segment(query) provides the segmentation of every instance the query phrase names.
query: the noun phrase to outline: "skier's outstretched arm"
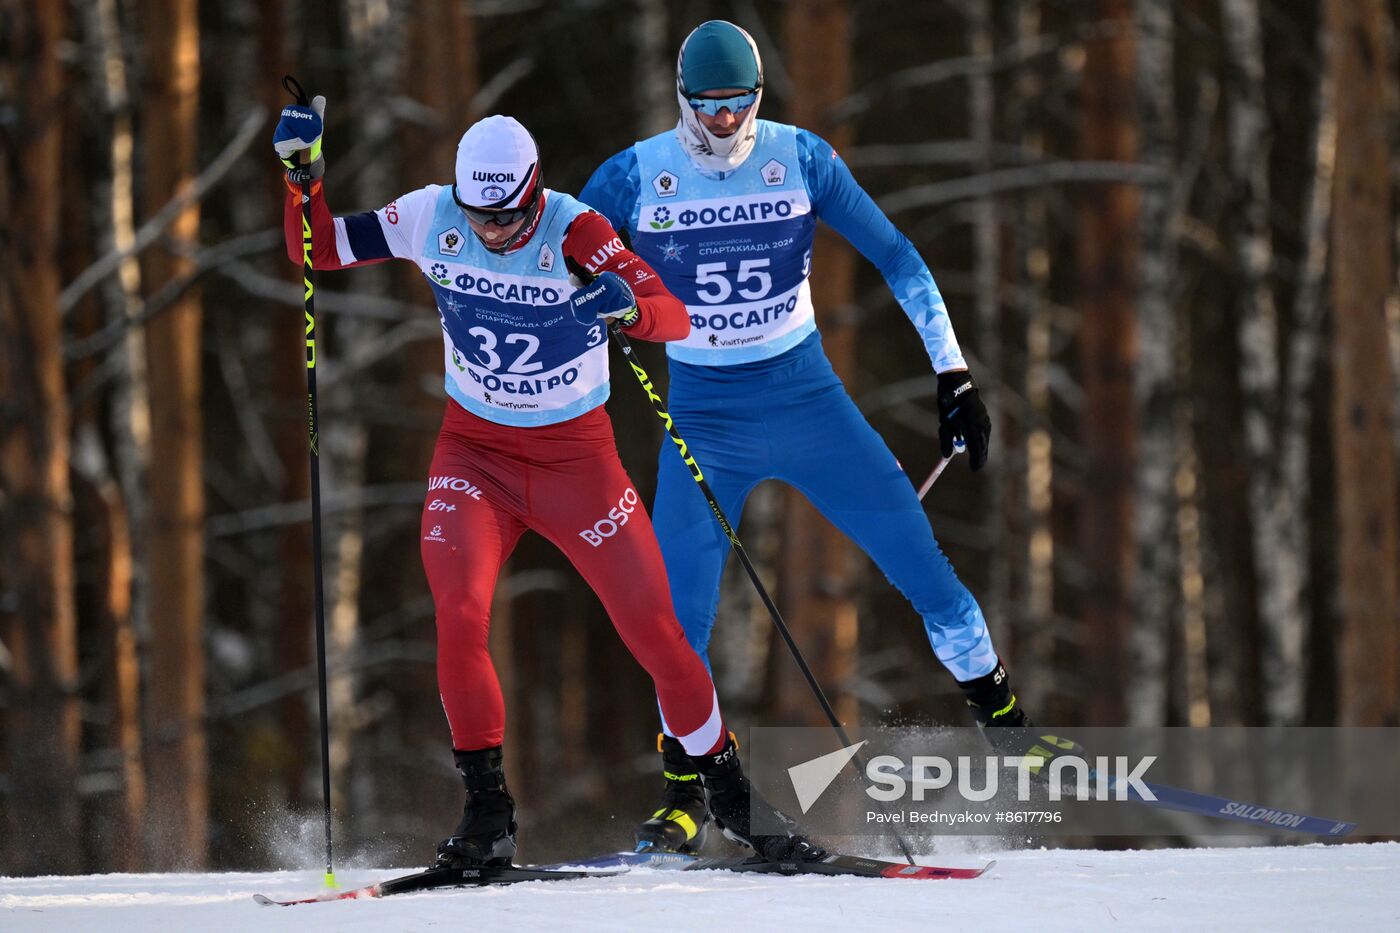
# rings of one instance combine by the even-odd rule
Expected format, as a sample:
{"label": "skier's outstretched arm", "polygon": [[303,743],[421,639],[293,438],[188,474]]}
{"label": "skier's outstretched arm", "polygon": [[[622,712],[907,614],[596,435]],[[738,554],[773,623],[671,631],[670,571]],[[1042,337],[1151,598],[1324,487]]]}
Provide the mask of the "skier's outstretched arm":
{"label": "skier's outstretched arm", "polygon": [[318,95],[309,106],[292,105],[284,109],[274,134],[274,149],[289,171],[286,180],[288,194],[284,204],[284,234],[289,259],[299,266],[302,262],[303,215],[301,182],[293,174],[309,173],[311,177],[311,213],[313,264],[317,270],[338,269],[380,262],[392,258],[410,258],[411,221],[417,219],[419,212],[412,209],[427,200],[422,189],[391,203],[379,210],[338,217],[332,215],[325,201],[324,178],[325,161],[322,152],[322,133],[325,99]]}
{"label": "skier's outstretched arm", "polygon": [[991,422],[958,343],[946,306],[928,267],[910,241],[892,223],[857,182],[831,146],[811,132],[799,131],[799,160],[816,213],[878,268],[901,306],[918,331],[938,376],[939,446],[944,459],[951,457],[959,441],[967,443],[971,470],[979,470],[988,459]]}
{"label": "skier's outstretched arm", "polygon": [[831,146],[815,134],[799,131],[800,162],[817,215],[845,238],[879,269],[901,306],[919,332],[936,373],[967,368],[939,289],[927,266],[910,241],[897,229],[854,178],[847,166]]}

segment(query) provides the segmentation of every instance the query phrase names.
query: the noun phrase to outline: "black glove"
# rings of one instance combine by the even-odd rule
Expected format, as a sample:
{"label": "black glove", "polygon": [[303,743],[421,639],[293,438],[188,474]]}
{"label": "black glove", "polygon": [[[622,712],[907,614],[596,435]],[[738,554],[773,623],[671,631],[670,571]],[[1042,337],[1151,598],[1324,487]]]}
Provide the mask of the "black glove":
{"label": "black glove", "polygon": [[955,440],[962,439],[968,447],[971,471],[979,471],[987,460],[992,423],[970,373],[966,369],[939,373],[937,377],[937,399],[939,415],[939,437],[941,454],[944,458],[953,456]]}

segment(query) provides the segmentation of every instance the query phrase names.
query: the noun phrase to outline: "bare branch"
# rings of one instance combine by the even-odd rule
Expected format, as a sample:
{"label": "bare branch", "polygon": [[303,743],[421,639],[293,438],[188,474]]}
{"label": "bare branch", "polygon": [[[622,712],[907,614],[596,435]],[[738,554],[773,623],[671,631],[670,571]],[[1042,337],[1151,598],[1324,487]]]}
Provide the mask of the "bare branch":
{"label": "bare branch", "polygon": [[269,432],[257,407],[250,403],[253,395],[245,368],[242,354],[237,347],[237,336],[233,331],[232,322],[228,316],[220,316],[216,323],[220,336],[220,343],[231,350],[216,354],[224,381],[233,400],[234,415],[242,430],[251,457],[268,483],[275,489],[283,484],[286,475]]}
{"label": "bare branch", "polygon": [[[842,157],[849,167],[871,167],[946,164],[970,164],[982,157],[987,148],[975,140],[961,139],[908,144],[878,144],[854,146],[842,149]],[[990,148],[990,155],[997,163],[1005,165],[1025,165],[1037,163],[1041,160],[1040,154],[1017,145],[993,144]]]}
{"label": "bare branch", "polygon": [[757,44],[765,64],[764,71],[765,84],[782,100],[792,100],[796,95],[792,78],[785,66],[777,44],[770,33],[763,25],[763,19],[752,2],[743,2],[740,7],[743,15],[743,21]]}
{"label": "bare branch", "polygon": [[[346,292],[335,292],[318,287],[316,293],[317,311],[326,310],[352,316],[399,322],[424,315],[435,316],[435,311],[430,307],[383,297]],[[265,274],[245,262],[231,262],[218,265],[215,269],[254,296],[298,308],[304,307],[304,297],[301,285],[284,281]]]}
{"label": "bare branch", "polygon": [[374,340],[356,347],[348,358],[337,363],[322,380],[323,387],[328,388],[338,385],[348,378],[392,355],[406,345],[423,340],[437,340],[442,328],[437,320],[423,316],[404,321],[385,333],[377,335]]}
{"label": "bare branch", "polygon": [[226,176],[263,128],[267,115],[266,108],[257,107],[248,113],[234,138],[225,148],[194,180],[192,184],[171,200],[136,232],[134,240],[128,248],[113,250],[84,270],[58,295],[59,314],[65,315],[71,311],[79,299],[106,277],[117,270],[124,259],[139,253],[157,239],[164,231],[191,203],[199,201]]}
{"label": "bare branch", "polygon": [[99,331],[68,343],[64,350],[65,359],[70,362],[108,351],[120,342],[129,329],[143,325],[170,306],[206,272],[237,261],[244,256],[263,253],[282,243],[283,235],[281,230],[265,230],[231,239],[196,253],[190,257],[195,266],[191,271],[170,281],[142,304],[134,314],[113,320]]}
{"label": "bare branch", "polygon": [[480,114],[489,112],[500,98],[534,69],[534,59],[527,57],[517,59],[498,71],[486,82],[481,87],[473,98],[469,106],[469,112]]}
{"label": "bare branch", "polygon": [[1158,167],[1128,162],[1098,161],[1062,161],[1020,168],[1005,169],[912,187],[880,198],[877,203],[885,213],[890,214],[918,207],[936,206],[972,198],[983,197],[1000,192],[1068,183],[1120,183],[1146,185],[1167,183],[1169,176]]}
{"label": "bare branch", "polygon": [[[310,505],[308,500],[299,500],[251,508],[241,511],[212,516],[204,523],[208,537],[216,537],[240,534],[301,523],[309,520]],[[343,494],[332,494],[322,498],[322,517],[355,510],[381,506],[422,503],[426,484],[419,482],[375,485],[358,488]]]}
{"label": "bare branch", "polygon": [[831,108],[831,117],[838,122],[850,119],[868,108],[880,97],[897,91],[928,87],[949,80],[991,73],[1016,65],[1036,56],[1054,52],[1065,44],[1065,37],[1052,35],[1039,35],[1013,44],[992,56],[976,55],[942,59],[936,62],[905,69],[886,76],[851,95]]}

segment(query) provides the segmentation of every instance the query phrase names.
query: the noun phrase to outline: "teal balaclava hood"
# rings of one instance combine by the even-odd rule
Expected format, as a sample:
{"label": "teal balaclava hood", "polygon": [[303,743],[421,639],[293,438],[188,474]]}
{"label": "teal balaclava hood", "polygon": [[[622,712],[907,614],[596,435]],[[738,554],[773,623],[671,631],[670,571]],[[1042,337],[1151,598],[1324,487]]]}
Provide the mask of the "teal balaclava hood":
{"label": "teal balaclava hood", "polygon": [[715,20],[704,23],[693,31],[681,48],[679,81],[683,92],[690,95],[727,88],[756,89],[761,86],[761,74],[756,52],[748,35],[738,27],[726,21]]}
{"label": "teal balaclava hood", "polygon": [[[756,138],[757,113],[762,99],[763,77],[762,64],[756,44],[746,31],[728,21],[712,20],[700,25],[683,41],[677,61],[676,83],[680,117],[677,132],[678,140],[701,170],[722,175],[738,168],[752,151]],[[688,97],[727,88],[757,91],[758,99],[742,113],[736,133],[726,137],[718,137],[708,131],[687,102]]]}

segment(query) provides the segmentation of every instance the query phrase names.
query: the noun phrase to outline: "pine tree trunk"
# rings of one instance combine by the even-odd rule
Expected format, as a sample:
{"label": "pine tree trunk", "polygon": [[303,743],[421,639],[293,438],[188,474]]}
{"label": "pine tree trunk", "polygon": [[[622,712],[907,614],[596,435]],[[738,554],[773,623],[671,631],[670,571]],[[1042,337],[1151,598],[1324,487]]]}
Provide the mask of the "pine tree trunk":
{"label": "pine tree trunk", "polygon": [[[204,496],[202,481],[201,338],[202,306],[196,293],[187,292],[147,326],[147,345],[152,421],[148,543],[151,616],[148,751],[147,761],[151,811],[160,817],[149,822],[151,865],[162,869],[202,867],[208,854],[208,769],[205,726],[203,615]],[[146,172],[142,201],[145,216],[152,215],[190,184],[196,175],[200,79],[198,5],[194,0],[144,0],[141,11],[147,57],[144,89],[143,160]],[[145,253],[143,277],[148,296],[191,270],[191,262],[159,243]],[[185,208],[169,228],[167,237],[193,247],[199,240],[200,208],[197,202]]]}
{"label": "pine tree trunk", "polygon": [[[850,594],[854,581],[851,545],[797,490],[790,490],[786,535],[787,547],[783,569],[784,617],[842,720],[852,719],[859,711],[846,686],[855,672],[858,642],[858,615]],[[848,125],[828,126],[827,110],[850,93],[850,45],[852,25],[845,0],[818,0],[790,6],[784,20],[787,65],[794,85],[801,90],[791,102],[791,122],[820,134],[839,151],[852,140]],[[855,326],[849,309],[854,297],[855,254],[833,232],[819,229],[812,259],[812,296],[823,337],[823,345],[837,375],[849,386],[855,369]],[[822,723],[826,721],[795,665],[782,663],[778,701],[783,722]]]}
{"label": "pine tree trunk", "polygon": [[107,614],[107,635],[110,640],[111,670],[108,697],[111,713],[110,739],[120,754],[121,793],[118,825],[123,843],[114,850],[110,868],[121,871],[142,871],[145,866],[145,854],[140,843],[147,814],[147,787],[142,746],[140,656],[132,615],[132,593],[134,569],[129,517],[116,482],[110,482],[101,489],[108,515],[107,523],[109,536],[105,603]]}
{"label": "pine tree trunk", "polygon": [[71,873],[80,870],[81,807],[78,791],[80,731],[73,565],[73,514],[69,470],[69,415],[63,367],[61,319],[58,315],[62,140],[61,101],[67,81],[58,51],[65,32],[65,5],[7,1],[0,6],[7,27],[0,41],[0,85],[6,89],[12,122],[4,138],[5,171],[0,172],[0,229],[24,232],[0,251],[0,397],[7,401],[0,409],[0,586],[8,597],[0,607],[0,637],[10,656],[5,724],[7,793],[4,864],[7,874]]}
{"label": "pine tree trunk", "polygon": [[1326,0],[1325,22],[1334,47],[1332,61],[1337,103],[1337,143],[1333,222],[1332,321],[1333,404],[1331,437],[1335,464],[1340,611],[1340,722],[1347,725],[1395,725],[1400,722],[1400,547],[1397,539],[1397,478],[1393,428],[1393,379],[1387,347],[1385,303],[1393,273],[1388,237],[1378,234],[1393,223],[1388,175],[1385,82],[1389,71],[1388,20],[1382,0]]}
{"label": "pine tree trunk", "polygon": [[[1082,422],[1087,461],[1081,519],[1083,557],[1091,578],[1084,595],[1086,675],[1094,686],[1092,702],[1086,706],[1089,722],[1118,725],[1124,721],[1134,572],[1138,561],[1134,534],[1133,495],[1138,446],[1133,377],[1136,360],[1137,336],[1134,314],[1136,253],[1139,227],[1138,192],[1131,186],[1119,182],[1085,187],[1079,197],[1080,348],[1085,394]],[[1091,160],[1137,161],[1134,125],[1134,49],[1130,0],[1102,0],[1094,6],[1106,29],[1101,36],[1088,40],[1082,82],[1082,157]]]}

